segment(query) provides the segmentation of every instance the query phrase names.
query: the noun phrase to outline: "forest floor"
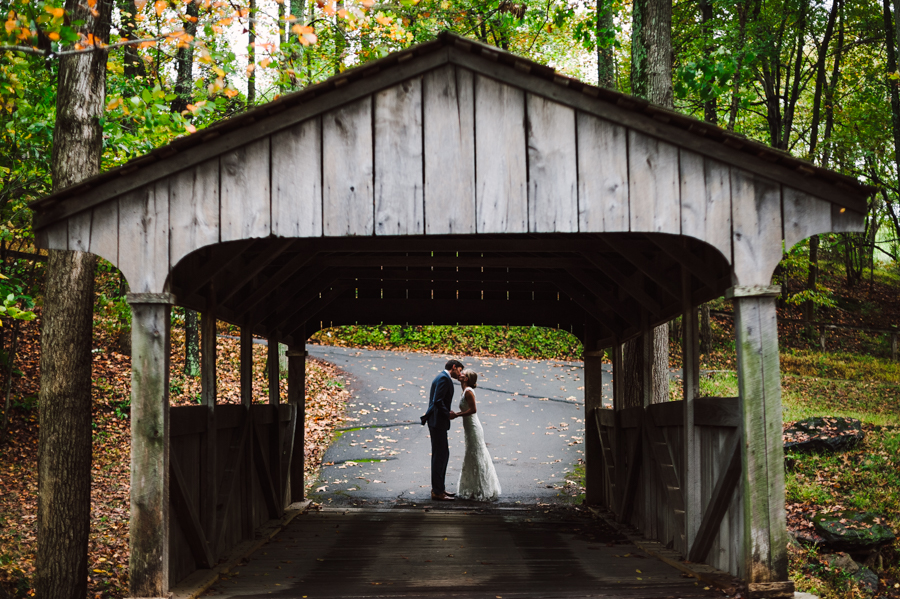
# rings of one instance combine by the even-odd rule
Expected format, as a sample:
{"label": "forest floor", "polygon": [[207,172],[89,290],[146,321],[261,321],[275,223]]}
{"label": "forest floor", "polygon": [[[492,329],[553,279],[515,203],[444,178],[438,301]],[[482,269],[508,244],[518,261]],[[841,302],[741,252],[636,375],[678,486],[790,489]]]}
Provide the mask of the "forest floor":
{"label": "forest floor", "polygon": [[[900,527],[900,366],[890,361],[889,334],[829,330],[824,353],[817,333],[800,323],[783,322],[779,325],[785,422],[816,415],[849,416],[862,419],[867,435],[863,443],[847,453],[801,458],[786,476],[788,522],[793,530],[808,528],[813,509],[835,510],[848,507],[877,511],[896,532]],[[130,357],[118,351],[108,319],[100,310],[95,318],[94,362],[94,444],[91,531],[89,554],[90,598],[126,597],[127,581],[130,443]],[[39,342],[39,322],[24,323],[13,382],[9,427],[0,435],[0,586],[17,597],[33,596],[31,585],[36,544]],[[530,328],[470,327],[348,327],[320,332],[312,341],[361,347],[505,357],[580,359],[580,344],[564,332]],[[850,290],[842,284],[840,269],[825,263],[821,282],[834,293],[835,306],[819,309],[816,321],[881,330],[900,323],[900,274],[878,270]],[[341,372],[329,364],[311,359],[307,361],[306,481],[315,481],[322,457],[343,417],[347,396]],[[703,356],[701,367],[714,372],[702,384],[707,395],[736,395],[735,354],[729,303],[713,302],[712,350]],[[862,596],[845,571],[831,567],[816,548],[791,544],[791,574],[799,588],[825,598]],[[219,403],[240,403],[238,379],[239,351],[237,339],[218,338]],[[183,332],[173,328],[171,398],[175,406],[196,402],[200,392],[200,379],[183,375]],[[879,597],[900,598],[900,539],[883,551]],[[265,345],[254,346],[254,398],[266,402]],[[801,319],[799,306],[779,307],[781,319]],[[680,346],[674,340],[670,348],[671,365],[680,368]],[[789,279],[788,286],[798,290],[803,283],[800,277]],[[220,333],[235,334],[222,324]],[[5,389],[4,377],[0,376],[0,389]]]}

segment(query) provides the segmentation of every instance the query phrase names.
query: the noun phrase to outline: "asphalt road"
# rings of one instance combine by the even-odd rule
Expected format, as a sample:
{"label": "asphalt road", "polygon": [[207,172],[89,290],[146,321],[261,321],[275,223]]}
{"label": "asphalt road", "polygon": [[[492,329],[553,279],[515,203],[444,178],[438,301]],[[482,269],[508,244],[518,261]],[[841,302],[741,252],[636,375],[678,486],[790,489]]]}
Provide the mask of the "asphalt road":
{"label": "asphalt road", "polygon": [[[324,504],[430,501],[430,444],[427,427],[419,425],[419,416],[426,411],[431,382],[449,358],[457,358],[478,373],[477,406],[489,451],[493,459],[502,487],[501,503],[549,503],[566,500],[560,489],[584,451],[583,392],[583,367],[581,362],[538,361],[365,350],[309,344],[309,355],[334,363],[350,375],[349,388],[353,395],[348,407],[349,422],[325,454],[322,472],[309,497]],[[450,432],[450,462],[446,479],[448,491],[456,490],[463,451],[462,422],[453,420]],[[604,364],[604,403],[611,402],[611,373]],[[454,410],[461,397],[457,383]]]}

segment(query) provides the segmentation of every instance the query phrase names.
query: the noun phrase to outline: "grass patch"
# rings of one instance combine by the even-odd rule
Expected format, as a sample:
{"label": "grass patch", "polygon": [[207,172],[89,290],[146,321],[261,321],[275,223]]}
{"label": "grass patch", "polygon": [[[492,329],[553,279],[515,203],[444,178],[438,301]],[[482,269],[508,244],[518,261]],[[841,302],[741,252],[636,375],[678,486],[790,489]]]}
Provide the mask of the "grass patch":
{"label": "grass patch", "polygon": [[699,383],[700,389],[700,396],[717,397],[736,397],[738,394],[738,381],[736,373],[732,372],[713,372],[705,375],[701,375]]}
{"label": "grass patch", "polygon": [[785,421],[789,422],[815,416],[840,416],[856,418],[866,423],[883,426],[888,425],[900,425],[900,386],[886,383],[836,380],[805,377],[793,375],[782,375],[782,399]]}
{"label": "grass patch", "polygon": [[861,381],[876,381],[894,383],[900,383],[900,363],[881,358],[865,355],[842,353],[825,353],[796,349],[784,351],[781,355],[781,372],[804,376]]}

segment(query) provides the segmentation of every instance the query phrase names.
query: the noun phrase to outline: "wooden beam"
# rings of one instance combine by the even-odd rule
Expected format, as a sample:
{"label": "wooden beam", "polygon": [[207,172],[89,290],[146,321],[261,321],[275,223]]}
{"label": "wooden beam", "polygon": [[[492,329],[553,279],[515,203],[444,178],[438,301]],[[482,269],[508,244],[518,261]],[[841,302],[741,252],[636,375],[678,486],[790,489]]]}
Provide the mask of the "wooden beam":
{"label": "wooden beam", "polygon": [[204,529],[195,510],[189,493],[187,484],[180,467],[177,456],[174,452],[170,457],[170,479],[171,501],[175,514],[195,561],[197,567],[208,569],[213,567],[215,561],[205,534]]}
{"label": "wooden beam", "polygon": [[[131,453],[130,522],[130,570],[129,585],[130,595],[136,597],[161,597],[167,595],[169,579],[169,501],[170,494],[169,459],[169,417],[168,394],[170,305],[162,303],[136,303],[129,296],[132,312]],[[161,300],[165,295],[170,302],[175,300],[170,294],[159,294]]]}
{"label": "wooden beam", "polygon": [[642,249],[648,248],[647,244],[620,241],[613,243],[608,241],[601,236],[597,241],[601,246],[605,245],[609,251],[615,252],[629,262],[671,297],[675,299],[681,299],[680,286],[677,282],[664,275],[668,269],[662,268],[657,264],[643,256]]}
{"label": "wooden beam", "polygon": [[455,268],[477,266],[486,268],[535,269],[555,269],[571,267],[586,267],[586,263],[577,257],[565,258],[536,255],[500,256],[494,255],[468,260],[454,256],[409,256],[364,254],[345,256],[331,256],[322,259],[327,267],[414,267]]}
{"label": "wooden beam", "polygon": [[296,303],[293,308],[282,314],[277,315],[280,319],[276,327],[280,329],[291,323],[296,326],[290,326],[288,334],[292,334],[318,313],[325,308],[347,290],[348,284],[344,283],[326,291],[315,289],[309,289],[294,297]]}
{"label": "wooden beam", "polygon": [[605,260],[598,254],[592,252],[584,254],[585,258],[596,268],[612,280],[623,290],[652,314],[656,315],[661,313],[660,304],[646,292],[642,287],[638,281],[644,277],[639,277],[637,280],[622,272],[617,267]]}
{"label": "wooden beam", "polygon": [[736,427],[741,426],[742,419],[741,404],[739,397],[699,397],[695,399],[694,414],[695,426]]}
{"label": "wooden beam", "polygon": [[[591,315],[596,313],[603,318],[612,319],[614,318],[602,305],[584,296],[575,285],[570,282],[567,277],[559,276],[554,278],[553,284],[564,294],[584,309],[585,313]],[[593,321],[603,329],[605,335],[615,335],[614,330],[610,328],[599,318],[594,317]]]}
{"label": "wooden beam", "polygon": [[[235,309],[235,313],[238,317],[242,316],[273,293],[289,279],[315,259],[316,253],[303,253],[291,259],[277,270],[261,284],[255,287],[249,296],[245,297]],[[326,268],[322,265],[312,265],[311,272],[308,276],[315,277]]]}
{"label": "wooden beam", "polygon": [[741,432],[737,430],[731,434],[724,450],[719,457],[719,474],[709,500],[702,514],[701,520],[693,542],[689,546],[689,560],[695,562],[705,562],[730,504],[735,490],[738,486],[741,476]]}
{"label": "wooden beam", "polygon": [[584,373],[585,465],[585,503],[592,505],[605,505],[605,499],[606,491],[604,483],[603,452],[598,429],[591,425],[596,416],[596,412],[602,408],[602,396],[603,392],[602,377],[602,351],[596,351],[596,341],[597,337],[595,328],[590,326],[586,332],[583,355]]}
{"label": "wooden beam", "polygon": [[201,289],[221,272],[226,269],[253,247],[253,242],[228,244],[223,246],[214,246],[206,249],[212,254],[208,259],[202,261],[198,257],[189,257],[188,268],[179,268],[177,264],[170,267],[174,272],[179,273],[186,271],[186,277],[177,277],[179,282],[184,279],[182,294],[185,297],[189,297]]}
{"label": "wooden beam", "polygon": [[290,495],[290,502],[302,501],[305,497],[305,369],[307,353],[305,349],[305,330],[297,329],[295,336],[304,339],[301,349],[289,348],[288,354],[288,401],[296,410],[294,430],[289,456],[288,472]]}
{"label": "wooden beam", "polygon": [[684,500],[684,548],[691,548],[700,525],[701,513],[701,457],[700,438],[694,422],[696,398],[699,394],[700,363],[699,358],[699,330],[698,309],[691,298],[691,277],[687,269],[681,268],[682,305],[683,309],[682,326],[683,409],[682,413],[683,441],[681,484]]}
{"label": "wooden beam", "polygon": [[743,440],[742,445],[744,530],[740,549],[745,579],[749,584],[788,581],[787,530],[784,496],[785,492],[778,341],[775,297],[740,297],[734,300],[738,375],[743,417],[742,428]]}
{"label": "wooden beam", "polygon": [[217,335],[215,310],[215,287],[209,293],[209,310],[201,314],[201,387],[202,401],[207,413],[207,430],[202,439],[201,453],[200,490],[200,500],[199,517],[207,538],[217,539],[216,525],[217,458],[218,451],[216,417],[215,411],[217,399]]}
{"label": "wooden beam", "polygon": [[[262,253],[242,266],[235,272],[229,273],[219,286],[221,292],[220,304],[228,301],[283,253],[296,243],[291,239],[277,244],[268,251]],[[236,313],[238,317],[243,316],[243,310]]]}
{"label": "wooden beam", "polygon": [[719,283],[715,269],[684,246],[682,241],[674,237],[658,235],[649,235],[645,238],[658,247],[689,272],[708,288],[714,291],[719,291]]}
{"label": "wooden beam", "polygon": [[587,270],[580,268],[568,268],[566,271],[570,277],[586,288],[593,296],[601,306],[605,306],[608,310],[613,311],[619,315],[623,320],[632,326],[639,328],[641,324],[639,319],[633,312],[626,309],[624,305],[620,303],[613,303],[607,300],[615,289],[613,288],[605,288],[590,275]]}

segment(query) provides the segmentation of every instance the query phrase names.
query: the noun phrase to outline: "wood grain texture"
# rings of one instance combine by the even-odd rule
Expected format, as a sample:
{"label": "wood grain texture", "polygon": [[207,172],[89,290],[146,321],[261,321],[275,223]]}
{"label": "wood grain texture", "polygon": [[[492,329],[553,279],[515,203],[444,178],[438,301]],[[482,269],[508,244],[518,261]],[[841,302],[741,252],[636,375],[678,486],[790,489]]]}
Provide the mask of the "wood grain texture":
{"label": "wood grain texture", "polygon": [[475,89],[476,170],[477,174],[476,202],[478,233],[526,232],[528,219],[526,138],[524,125],[525,109],[524,91],[481,76],[475,76]]}
{"label": "wood grain texture", "polygon": [[88,210],[74,215],[68,219],[68,249],[72,250],[85,252],[89,251],[92,226],[92,219],[93,215],[92,211]]}
{"label": "wood grain texture", "polygon": [[284,237],[316,237],[322,235],[322,210],[321,123],[318,118],[313,118],[272,136],[271,150],[272,154],[272,235]]}
{"label": "wood grain texture", "polygon": [[130,193],[119,200],[119,268],[125,276],[133,293],[150,293],[163,291],[168,272],[169,241],[168,196],[168,179],[151,186],[145,187]]}
{"label": "wood grain texture", "polygon": [[733,167],[731,173],[734,272],[740,285],[768,285],[771,281],[772,274],[782,256],[782,246],[781,193],[778,185],[766,180],[753,176]]}
{"label": "wood grain texture", "polygon": [[731,234],[731,198],[730,171],[725,165],[692,152],[681,150],[679,163],[680,175],[681,233],[702,240],[716,248],[730,263],[732,259]]}
{"label": "wood grain texture", "polygon": [[629,197],[630,209],[630,230],[636,232],[679,233],[681,221],[678,182],[678,147],[632,130],[628,134]]}
{"label": "wood grain texture", "polygon": [[789,251],[793,246],[815,234],[832,232],[831,204],[805,193],[789,187],[783,187],[783,200],[784,236],[785,250]]}
{"label": "wood grain texture", "polygon": [[411,235],[424,233],[424,203],[423,199],[424,179],[423,167],[422,92],[422,78],[418,77],[381,91],[375,94],[374,124],[375,134],[374,176],[375,184],[375,235]]}
{"label": "wood grain texture", "polygon": [[575,112],[571,108],[532,94],[526,94],[526,122],[528,157],[528,198],[529,232],[578,232],[578,193]]}
{"label": "wood grain texture", "polygon": [[271,231],[270,156],[270,146],[269,139],[265,138],[223,154],[220,158],[221,230],[221,242],[245,239],[267,237]]}
{"label": "wood grain texture", "polygon": [[476,229],[474,75],[471,71],[448,66],[424,75],[423,81],[425,197],[425,232],[431,234],[474,233]]}
{"label": "wood grain texture", "polygon": [[89,251],[103,258],[113,264],[118,266],[118,202],[113,201],[94,207],[91,228],[91,238]]}
{"label": "wood grain texture", "polygon": [[323,220],[324,236],[373,235],[374,229],[372,103],[370,98],[366,98],[323,115]]}
{"label": "wood grain texture", "polygon": [[774,582],[788,580],[787,531],[784,498],[784,479],[781,402],[777,326],[774,297],[740,298],[735,300],[735,327],[738,363],[739,386],[743,412],[743,486],[746,491],[743,498],[744,525],[741,559],[744,564],[744,577],[747,582]]}
{"label": "wood grain texture", "polygon": [[170,240],[170,268],[174,268],[182,258],[195,250],[219,242],[219,161],[213,160],[201,164],[191,169],[178,173],[172,177],[169,190]]}
{"label": "wood grain texture", "polygon": [[582,112],[577,112],[577,129],[579,230],[583,232],[627,232],[629,228],[627,132],[625,128]]}
{"label": "wood grain texture", "polygon": [[841,232],[863,232],[865,229],[865,215],[836,205],[832,204],[831,208],[832,216],[832,232],[840,233]]}

